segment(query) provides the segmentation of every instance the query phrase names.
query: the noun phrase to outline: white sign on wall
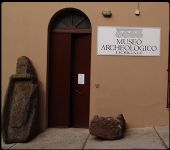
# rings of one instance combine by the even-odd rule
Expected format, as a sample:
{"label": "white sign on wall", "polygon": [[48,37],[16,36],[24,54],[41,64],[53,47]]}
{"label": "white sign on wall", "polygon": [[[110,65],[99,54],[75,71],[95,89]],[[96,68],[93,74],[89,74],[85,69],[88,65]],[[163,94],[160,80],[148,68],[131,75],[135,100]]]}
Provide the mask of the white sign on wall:
{"label": "white sign on wall", "polygon": [[140,27],[142,28],[136,27],[121,27],[103,26],[98,26],[97,37],[97,55],[113,55],[132,56],[160,56],[160,28],[146,28]]}
{"label": "white sign on wall", "polygon": [[78,74],[78,84],[84,84],[85,76],[85,74]]}

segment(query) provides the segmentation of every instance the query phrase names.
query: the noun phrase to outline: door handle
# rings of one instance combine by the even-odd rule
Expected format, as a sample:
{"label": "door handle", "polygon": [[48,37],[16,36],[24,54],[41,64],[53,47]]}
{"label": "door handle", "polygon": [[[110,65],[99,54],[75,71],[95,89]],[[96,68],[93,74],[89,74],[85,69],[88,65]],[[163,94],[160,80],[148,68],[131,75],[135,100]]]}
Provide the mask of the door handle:
{"label": "door handle", "polygon": [[79,94],[83,94],[81,92],[75,89],[74,90],[75,92]]}

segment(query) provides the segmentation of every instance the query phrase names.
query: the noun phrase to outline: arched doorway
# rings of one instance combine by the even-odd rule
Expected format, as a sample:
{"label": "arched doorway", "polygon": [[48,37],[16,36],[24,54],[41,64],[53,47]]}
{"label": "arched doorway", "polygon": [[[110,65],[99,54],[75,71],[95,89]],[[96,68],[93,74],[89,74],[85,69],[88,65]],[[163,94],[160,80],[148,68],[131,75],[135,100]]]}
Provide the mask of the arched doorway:
{"label": "arched doorway", "polygon": [[79,127],[88,128],[89,122],[89,114],[90,92],[90,78],[91,44],[91,24],[88,18],[84,13],[79,10],[71,8],[67,8],[62,10],[57,13],[52,18],[49,25],[49,42],[48,65],[48,127]]}

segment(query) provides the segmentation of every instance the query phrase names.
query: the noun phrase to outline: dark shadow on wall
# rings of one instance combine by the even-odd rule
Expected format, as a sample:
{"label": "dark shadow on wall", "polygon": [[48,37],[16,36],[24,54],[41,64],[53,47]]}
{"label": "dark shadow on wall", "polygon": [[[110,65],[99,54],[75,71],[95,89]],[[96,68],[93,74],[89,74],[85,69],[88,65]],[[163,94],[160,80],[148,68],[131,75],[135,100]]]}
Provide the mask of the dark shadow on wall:
{"label": "dark shadow on wall", "polygon": [[39,80],[38,79],[39,93],[39,122],[40,132],[42,132],[46,127],[46,104],[45,97],[46,99],[45,92],[43,89],[43,85],[41,81]]}
{"label": "dark shadow on wall", "polygon": [[44,130],[46,127],[46,100],[45,91],[43,89],[43,85],[41,81],[40,81],[38,76],[37,71],[31,59],[29,60],[31,61],[34,72],[37,78],[38,87],[39,91],[39,112],[38,123],[37,125],[39,130],[38,131],[39,133],[43,131],[44,131]]}

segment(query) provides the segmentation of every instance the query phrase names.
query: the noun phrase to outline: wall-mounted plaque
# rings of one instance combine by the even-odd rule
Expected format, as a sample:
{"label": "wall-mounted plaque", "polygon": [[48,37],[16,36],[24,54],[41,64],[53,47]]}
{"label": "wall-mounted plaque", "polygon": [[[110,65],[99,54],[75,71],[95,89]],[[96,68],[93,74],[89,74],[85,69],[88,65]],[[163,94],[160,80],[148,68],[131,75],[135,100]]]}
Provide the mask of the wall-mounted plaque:
{"label": "wall-mounted plaque", "polygon": [[160,56],[160,28],[154,28],[134,27],[121,27],[103,26],[98,26],[97,37],[97,55],[112,55],[131,56]]}

